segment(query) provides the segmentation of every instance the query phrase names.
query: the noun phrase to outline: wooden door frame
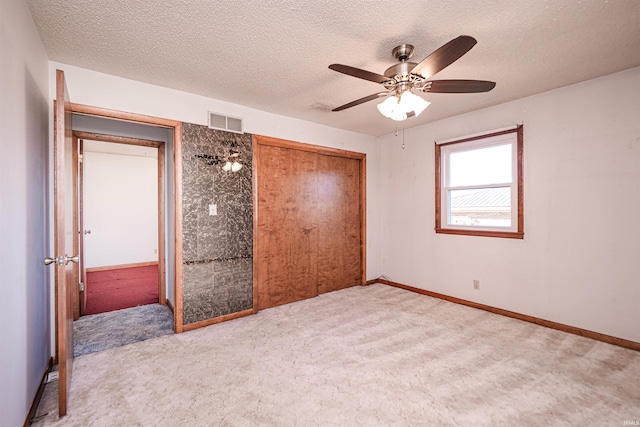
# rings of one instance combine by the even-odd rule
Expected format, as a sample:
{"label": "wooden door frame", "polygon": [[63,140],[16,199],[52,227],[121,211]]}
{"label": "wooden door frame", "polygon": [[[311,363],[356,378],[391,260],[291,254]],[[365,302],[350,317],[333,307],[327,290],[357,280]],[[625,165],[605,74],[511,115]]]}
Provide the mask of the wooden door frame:
{"label": "wooden door frame", "polygon": [[[174,331],[178,333],[183,332],[183,307],[182,284],[182,252],[183,248],[182,241],[182,122],[173,120],[103,108],[74,103],[68,103],[68,107],[72,114],[83,115],[161,127],[173,130],[174,182],[174,231],[175,235],[174,246],[175,255],[174,260],[174,305],[173,309],[174,317]],[[165,245],[158,246],[158,255],[166,260]],[[164,191],[162,197],[162,207],[159,196],[159,214],[164,218]],[[166,263],[160,274],[166,278]],[[160,149],[157,157],[164,159],[164,155],[161,156]],[[167,302],[165,286],[164,302]],[[123,138],[111,136],[112,142],[114,138]],[[161,233],[164,237],[164,226]],[[127,138],[133,141],[137,138]],[[162,146],[164,152],[164,142]],[[163,280],[163,284],[167,281]],[[164,163],[162,169],[164,170]]]}
{"label": "wooden door frame", "polygon": [[[162,305],[167,305],[166,292],[166,265],[165,242],[166,242],[165,229],[166,223],[164,206],[165,202],[165,193],[166,189],[164,168],[165,162],[164,156],[165,152],[165,142],[161,141],[96,133],[80,131],[73,131],[74,140],[86,140],[127,145],[150,147],[157,149],[157,212],[158,230],[157,234],[158,260],[158,303]],[[79,218],[73,222],[78,232],[78,240],[84,240],[83,230],[80,230],[79,224],[84,221],[82,201],[77,209]],[[74,178],[74,183],[79,182],[78,188],[83,188],[83,176],[76,175]],[[79,193],[74,193],[75,199],[78,202],[83,200]],[[79,301],[79,290],[76,285],[76,295]],[[79,272],[83,277],[87,267],[83,266],[85,270]],[[78,172],[76,167],[74,173]],[[74,147],[78,146],[74,142]]]}
{"label": "wooden door frame", "polygon": [[257,262],[259,255],[257,250],[258,234],[258,190],[259,172],[257,166],[259,163],[258,158],[259,154],[258,145],[262,145],[311,152],[323,155],[347,158],[359,160],[360,195],[359,199],[360,211],[360,231],[361,237],[360,246],[361,268],[361,285],[366,285],[366,154],[357,152],[309,144],[253,134],[253,237],[254,241],[253,250],[253,281],[254,285],[253,290],[254,308],[258,309],[258,293],[257,286],[259,277],[258,276]]}
{"label": "wooden door frame", "polygon": [[[69,98],[63,71],[56,69],[56,92],[53,111],[54,130],[53,139],[53,216],[54,230],[53,234],[54,248],[54,276],[55,344],[55,358],[59,367],[58,404],[58,415],[61,417],[67,414],[67,400],[70,388],[74,357],[73,344],[73,296],[70,285],[78,279],[73,275],[78,271],[74,263],[69,267],[66,233],[66,204],[65,196],[69,194],[69,189],[64,187],[66,183],[64,173],[70,168],[65,163],[67,151],[67,141],[73,145],[71,130],[72,124],[72,114],[69,108]],[[73,238],[71,250],[75,250]]]}

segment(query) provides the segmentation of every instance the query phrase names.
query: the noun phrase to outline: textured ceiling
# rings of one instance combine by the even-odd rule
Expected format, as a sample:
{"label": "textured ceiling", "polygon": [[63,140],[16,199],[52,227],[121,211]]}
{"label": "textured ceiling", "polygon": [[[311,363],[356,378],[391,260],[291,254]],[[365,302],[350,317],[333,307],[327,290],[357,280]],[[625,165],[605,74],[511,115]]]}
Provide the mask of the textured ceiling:
{"label": "textured ceiling", "polygon": [[451,39],[463,34],[475,37],[478,43],[472,50],[433,78],[487,79],[498,83],[493,92],[477,94],[420,94],[433,104],[420,116],[403,122],[407,128],[620,71],[640,66],[640,0],[489,0],[443,0],[390,2],[370,0],[245,0],[241,1],[173,0],[140,1],[122,0],[70,0],[60,1],[26,0],[51,60],[218,99],[266,111],[371,135],[393,133],[396,123],[378,114],[375,101],[336,113],[330,109],[381,90],[383,86],[328,70],[330,63],[341,63],[382,74],[394,61],[390,52],[397,44],[410,43],[417,47],[413,59],[417,62]]}

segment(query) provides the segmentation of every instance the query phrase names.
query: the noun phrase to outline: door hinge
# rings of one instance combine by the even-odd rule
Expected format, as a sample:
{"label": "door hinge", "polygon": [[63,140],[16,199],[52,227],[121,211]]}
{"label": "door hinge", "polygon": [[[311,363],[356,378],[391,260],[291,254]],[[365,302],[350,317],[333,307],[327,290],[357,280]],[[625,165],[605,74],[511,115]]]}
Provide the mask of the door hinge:
{"label": "door hinge", "polygon": [[81,291],[81,292],[85,291],[85,286],[84,282],[80,282],[79,285],[79,291]]}

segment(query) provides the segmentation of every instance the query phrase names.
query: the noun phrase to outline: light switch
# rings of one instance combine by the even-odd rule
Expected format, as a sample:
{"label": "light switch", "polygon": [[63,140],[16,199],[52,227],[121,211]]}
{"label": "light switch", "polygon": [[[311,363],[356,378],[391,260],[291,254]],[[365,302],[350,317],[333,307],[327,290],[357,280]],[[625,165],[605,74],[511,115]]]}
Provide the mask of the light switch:
{"label": "light switch", "polygon": [[209,207],[209,215],[212,216],[216,216],[217,214],[217,205],[215,204],[210,204]]}

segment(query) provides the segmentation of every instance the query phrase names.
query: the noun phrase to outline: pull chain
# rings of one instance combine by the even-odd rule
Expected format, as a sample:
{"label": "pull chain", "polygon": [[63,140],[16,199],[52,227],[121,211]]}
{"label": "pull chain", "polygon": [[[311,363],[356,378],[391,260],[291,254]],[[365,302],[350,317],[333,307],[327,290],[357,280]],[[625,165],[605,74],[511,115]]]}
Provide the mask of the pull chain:
{"label": "pull chain", "polygon": [[402,124],[402,147],[403,151],[405,149],[404,132],[404,121]]}
{"label": "pull chain", "polygon": [[[404,134],[404,123],[402,123],[402,147],[403,151],[405,149]],[[396,137],[400,134],[399,133],[397,122],[396,125],[395,135]]]}

